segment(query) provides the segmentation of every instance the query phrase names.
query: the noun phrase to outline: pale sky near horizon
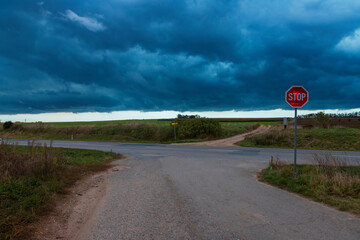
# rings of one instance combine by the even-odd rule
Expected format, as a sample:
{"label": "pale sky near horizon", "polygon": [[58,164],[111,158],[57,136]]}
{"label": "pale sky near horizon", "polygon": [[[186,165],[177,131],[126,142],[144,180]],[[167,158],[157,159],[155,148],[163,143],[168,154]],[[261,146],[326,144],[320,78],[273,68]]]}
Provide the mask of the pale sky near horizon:
{"label": "pale sky near horizon", "polygon": [[[276,110],[256,111],[226,111],[218,112],[214,111],[202,112],[186,112],[166,111],[152,112],[130,111],[121,111],[106,113],[93,112],[85,113],[69,113],[65,112],[59,113],[26,114],[6,115],[0,115],[0,121],[3,122],[5,121],[34,122],[40,121],[45,122],[65,122],[88,121],[99,121],[122,120],[149,119],[154,119],[175,118],[179,113],[189,115],[197,114],[202,117],[217,118],[264,118],[287,117],[294,117],[294,109],[285,110],[277,109]],[[322,111],[326,113],[348,113],[360,111],[360,107],[359,109],[341,110],[337,109],[333,110],[306,110],[298,109],[298,115],[303,115]]]}

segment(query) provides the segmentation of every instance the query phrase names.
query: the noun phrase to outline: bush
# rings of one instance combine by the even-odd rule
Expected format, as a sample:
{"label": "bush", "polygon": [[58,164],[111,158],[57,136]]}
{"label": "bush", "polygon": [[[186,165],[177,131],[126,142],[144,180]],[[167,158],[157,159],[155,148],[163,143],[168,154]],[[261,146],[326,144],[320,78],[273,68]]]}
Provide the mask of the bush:
{"label": "bush", "polygon": [[181,121],[178,128],[178,132],[179,138],[183,139],[192,138],[212,138],[219,137],[221,134],[221,126],[218,121],[212,120],[213,119],[201,118],[196,118],[192,119],[188,119]]}
{"label": "bush", "polygon": [[329,128],[330,124],[330,117],[329,115],[324,113],[325,112],[320,112],[316,114],[315,114],[314,118],[316,123],[319,125],[321,126],[319,127],[325,128]]}
{"label": "bush", "polygon": [[13,125],[14,124],[10,121],[8,121],[3,124],[3,129],[10,129]]}

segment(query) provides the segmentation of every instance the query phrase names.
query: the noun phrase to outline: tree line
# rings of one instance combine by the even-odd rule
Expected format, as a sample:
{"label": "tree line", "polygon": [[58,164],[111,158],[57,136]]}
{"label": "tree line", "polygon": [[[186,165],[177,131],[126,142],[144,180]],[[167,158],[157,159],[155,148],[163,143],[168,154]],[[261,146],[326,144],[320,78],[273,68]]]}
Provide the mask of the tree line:
{"label": "tree line", "polygon": [[[359,118],[360,116],[360,110],[359,112],[345,113],[332,113],[326,114],[328,117],[333,118]],[[321,113],[310,113],[312,114],[300,115],[299,118],[316,118]],[[323,114],[325,114],[324,112]]]}

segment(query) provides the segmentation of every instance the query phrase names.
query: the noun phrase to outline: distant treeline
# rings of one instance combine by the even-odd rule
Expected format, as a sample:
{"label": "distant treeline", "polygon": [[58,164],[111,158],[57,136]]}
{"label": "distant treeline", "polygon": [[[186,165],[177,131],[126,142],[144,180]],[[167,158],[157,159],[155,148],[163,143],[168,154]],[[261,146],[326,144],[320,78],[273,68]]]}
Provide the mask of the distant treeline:
{"label": "distant treeline", "polygon": [[[350,113],[336,113],[338,114],[333,113],[325,114],[331,118],[359,118],[360,116],[360,112],[354,112]],[[311,113],[313,114],[300,115],[299,118],[314,118],[319,114],[317,113]]]}
{"label": "distant treeline", "polygon": [[[220,122],[282,122],[283,118],[208,118]],[[193,119],[204,118],[198,115],[186,115],[178,114],[176,118],[166,119],[158,119],[158,121],[172,121],[177,120],[179,121],[187,119]]]}
{"label": "distant treeline", "polygon": [[198,115],[186,115],[178,114],[177,117],[177,119],[191,119],[202,118]]}

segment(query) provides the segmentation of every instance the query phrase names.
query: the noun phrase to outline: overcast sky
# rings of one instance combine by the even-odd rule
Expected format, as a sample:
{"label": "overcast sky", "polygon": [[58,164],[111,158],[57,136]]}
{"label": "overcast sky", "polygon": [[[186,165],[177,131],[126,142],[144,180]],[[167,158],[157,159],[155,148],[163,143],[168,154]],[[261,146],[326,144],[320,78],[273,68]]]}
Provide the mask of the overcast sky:
{"label": "overcast sky", "polygon": [[164,0],[45,0],[41,1],[19,0],[0,0],[0,114],[14,114],[72,112],[153,111],[249,111],[283,109],[291,109],[284,101],[285,91],[292,85],[302,85],[310,92],[310,100],[304,110],[329,109],[352,109],[360,107],[360,1],[332,0],[260,0],[223,1],[219,0],[186,0],[182,1]]}

